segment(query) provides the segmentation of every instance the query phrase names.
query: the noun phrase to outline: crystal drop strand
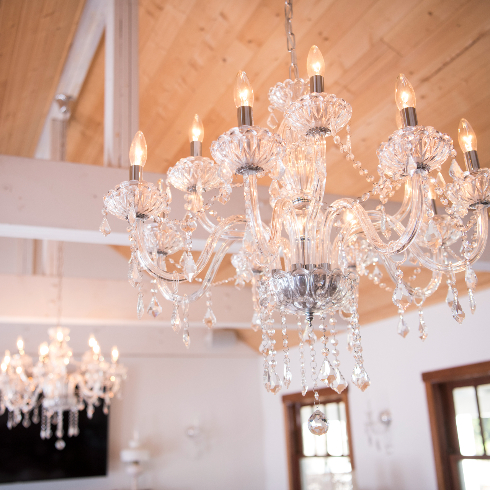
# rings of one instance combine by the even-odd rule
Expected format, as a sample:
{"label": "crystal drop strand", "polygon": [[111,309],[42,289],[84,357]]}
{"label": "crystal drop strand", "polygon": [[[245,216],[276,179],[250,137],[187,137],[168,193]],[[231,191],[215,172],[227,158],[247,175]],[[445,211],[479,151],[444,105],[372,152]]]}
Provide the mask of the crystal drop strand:
{"label": "crystal drop strand", "polygon": [[211,291],[208,290],[206,293],[207,300],[206,302],[207,310],[203,319],[203,323],[210,329],[214,327],[216,323],[216,318],[212,310],[212,300],[211,302],[212,295]]}
{"label": "crystal drop strand", "polygon": [[103,219],[101,224],[99,228],[99,231],[105,236],[109,235],[111,233],[111,229],[109,223],[107,219],[107,210],[104,208],[102,211]]}
{"label": "crystal drop strand", "polygon": [[324,382],[328,387],[335,379],[335,371],[330,362],[328,358],[329,350],[327,346],[329,339],[327,333],[328,330],[326,324],[326,315],[325,311],[323,311],[320,318],[320,330],[322,333],[322,342],[323,346],[322,350],[323,360],[322,365],[320,369],[320,380]]}
{"label": "crystal drop strand", "polygon": [[38,424],[40,420],[39,411],[39,406],[35,405],[37,406],[33,409],[32,420],[32,421],[34,424]]}
{"label": "crystal drop strand", "polygon": [[104,401],[103,410],[104,415],[108,415],[109,413],[109,404],[108,406],[107,401]]}
{"label": "crystal drop strand", "polygon": [[68,430],[67,435],[68,437],[72,437],[73,435],[73,411],[71,410],[69,411],[68,424]]}
{"label": "crystal drop strand", "polygon": [[41,416],[41,429],[40,433],[41,439],[46,439],[47,433],[47,418],[46,411],[43,406]]}
{"label": "crystal drop strand", "polygon": [[473,315],[476,309],[476,301],[474,295],[475,290],[477,283],[477,276],[471,265],[469,260],[471,257],[472,252],[472,247],[469,241],[467,236],[467,232],[465,232],[462,237],[463,251],[463,255],[465,258],[466,265],[465,278],[466,285],[468,289],[468,294],[471,312]]}
{"label": "crystal drop strand", "polygon": [[174,271],[173,278],[173,309],[171,319],[171,325],[174,332],[177,333],[181,330],[181,323],[179,313],[178,295],[177,297],[179,281],[178,283],[178,274]]}
{"label": "crystal drop strand", "polygon": [[46,424],[45,437],[46,439],[50,439],[52,436],[51,419],[51,415],[48,413],[46,413]]}
{"label": "crystal drop strand", "polygon": [[132,287],[137,287],[142,281],[142,274],[140,268],[139,262],[136,255],[136,251],[132,249],[131,257],[129,261],[128,276],[128,280]]}
{"label": "crystal drop strand", "polygon": [[370,379],[363,365],[362,348],[358,312],[356,307],[351,316],[349,326],[352,335],[353,343],[353,356],[355,360],[355,366],[351,378],[354,384],[363,392],[370,386]]}
{"label": "crystal drop strand", "polygon": [[148,314],[151,314],[155,319],[162,312],[162,308],[158,301],[157,297],[156,280],[157,279],[152,279],[151,282],[152,286],[151,287],[151,291],[152,297],[147,310]]}
{"label": "crystal drop strand", "polygon": [[264,365],[263,380],[264,386],[269,393],[271,389],[271,375],[269,367],[269,354],[271,346],[270,340],[268,334],[266,313],[263,309],[261,312],[261,321],[260,321],[262,333],[262,342],[258,350],[263,354]]}
{"label": "crystal drop strand", "polygon": [[410,329],[409,328],[404,318],[404,312],[403,308],[400,307],[398,310],[399,316],[399,320],[397,329],[397,333],[402,337],[405,338],[408,334]]}
{"label": "crystal drop strand", "polygon": [[289,350],[287,328],[286,317],[284,311],[281,311],[281,321],[283,342],[284,364],[284,372],[283,383],[285,388],[288,389],[291,383],[292,379],[292,374],[290,369],[290,365]]}
{"label": "crystal drop strand", "polygon": [[376,207],[376,210],[380,211],[381,215],[380,226],[380,230],[383,235],[384,235],[388,240],[391,235],[391,232],[388,226],[388,220],[386,214],[384,205],[380,205]]}
{"label": "crystal drop strand", "polygon": [[254,274],[252,281],[252,296],[254,313],[252,319],[251,328],[256,332],[261,327],[260,316],[260,310],[259,299],[257,289],[257,280]]}
{"label": "crystal drop strand", "polygon": [[13,414],[10,410],[8,413],[7,422],[7,427],[10,431],[12,429],[13,425]]}
{"label": "crystal drop strand", "polygon": [[268,335],[270,343],[270,358],[269,362],[270,370],[270,390],[273,394],[277,394],[281,390],[282,386],[282,381],[279,375],[277,374],[276,369],[277,362],[275,358],[276,353],[275,346],[276,342],[273,337],[275,333],[275,329],[273,327],[274,321],[272,317],[272,310],[270,310],[268,320],[267,318]]}
{"label": "crystal drop strand", "polygon": [[138,285],[138,289],[137,310],[137,318],[141,320],[143,316],[145,310],[143,296],[142,287],[141,283],[139,284]]}
{"label": "crystal drop strand", "polygon": [[403,282],[403,272],[398,267],[395,273],[398,281],[396,286],[393,292],[392,299],[395,306],[404,311],[413,300],[411,296]]}
{"label": "crystal drop strand", "polygon": [[422,341],[423,341],[427,338],[428,334],[426,324],[424,319],[423,312],[422,308],[419,308],[419,336]]}
{"label": "crystal drop strand", "polygon": [[299,343],[300,361],[301,380],[302,390],[302,395],[305,396],[308,390],[305,367],[304,352],[304,347],[303,336],[302,325],[301,321],[298,316],[297,328],[298,326],[298,333],[300,341]]}
{"label": "crystal drop strand", "polygon": [[331,338],[330,342],[333,348],[332,347],[331,353],[333,357],[332,365],[334,368],[335,379],[331,382],[330,387],[335,391],[340,394],[348,386],[342,374],[339,369],[340,363],[338,359],[339,352],[337,348],[338,344],[338,340],[336,338],[336,324],[337,322],[332,313],[329,320],[330,328],[330,332]]}
{"label": "crystal drop strand", "polygon": [[25,412],[23,418],[22,423],[23,427],[27,428],[31,425],[31,421],[29,416],[29,412],[26,413]]}
{"label": "crystal drop strand", "polygon": [[422,178],[422,192],[424,204],[424,208],[425,214],[428,219],[432,219],[434,216],[430,195],[430,191],[429,182],[427,177],[427,173],[421,174]]}
{"label": "crystal drop strand", "polygon": [[78,436],[79,434],[79,414],[78,410],[73,410],[74,418],[74,436]]}
{"label": "crystal drop strand", "polygon": [[456,282],[454,272],[450,272],[448,276],[447,282],[448,288],[448,293],[446,299],[447,304],[450,306],[452,315],[457,322],[461,324],[465,318],[465,314],[463,311],[458,298],[458,292],[455,286]]}
{"label": "crystal drop strand", "polygon": [[[315,339],[309,342],[310,352],[310,360],[311,378],[313,382],[313,387],[315,402],[318,411],[319,407],[318,381],[317,364],[316,360]],[[312,320],[312,316],[306,317],[306,322],[309,328],[309,332],[313,332]]]}
{"label": "crystal drop strand", "polygon": [[184,294],[182,302],[183,318],[183,342],[187,350],[190,346],[190,339],[188,319],[189,307],[189,302],[186,294]]}

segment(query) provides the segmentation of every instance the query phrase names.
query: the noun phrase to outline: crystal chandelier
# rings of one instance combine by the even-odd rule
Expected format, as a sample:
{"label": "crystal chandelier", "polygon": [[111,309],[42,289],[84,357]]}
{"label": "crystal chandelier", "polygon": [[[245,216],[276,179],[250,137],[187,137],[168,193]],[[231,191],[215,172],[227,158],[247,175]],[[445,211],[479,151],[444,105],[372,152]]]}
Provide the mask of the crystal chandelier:
{"label": "crystal chandelier", "polygon": [[48,439],[52,437],[54,425],[56,438],[55,447],[61,451],[65,446],[63,424],[64,412],[68,412],[68,437],[77,436],[79,432],[78,423],[78,412],[87,407],[87,418],[92,418],[95,407],[103,403],[103,414],[108,414],[111,401],[120,391],[122,381],[126,376],[126,368],[118,362],[119,353],[116,347],[112,349],[111,362],[107,362],[101,354],[100,346],[92,335],[89,341],[90,349],[84,354],[81,362],[74,361],[72,351],[68,345],[70,329],[59,327],[48,329],[50,341],[42,343],[39,348],[39,360],[35,365],[33,359],[24,352],[24,341],[19,337],[17,341],[18,354],[11,355],[7,350],[1,366],[0,377],[0,413],[8,412],[7,427],[11,429],[20,423],[25,427],[41,422],[41,439]]}
{"label": "crystal chandelier", "polygon": [[[363,363],[358,311],[359,277],[366,276],[381,288],[390,291],[399,315],[398,333],[405,338],[409,330],[403,316],[410,304],[419,309],[419,331],[422,341],[428,336],[422,309],[425,300],[438,289],[444,276],[448,287],[447,303],[459,324],[465,319],[458,297],[455,274],[464,271],[472,313],[476,307],[474,295],[477,280],[472,265],[482,254],[487,240],[487,208],[490,204],[490,171],[479,167],[475,132],[464,118],[457,131],[466,166],[464,173],[458,165],[451,138],[431,127],[418,124],[414,89],[404,75],[397,77],[395,94],[399,127],[378,150],[378,182],[353,155],[349,122],[353,111],[348,101],[324,91],[324,59],[319,49],[313,45],[307,58],[308,79],[299,78],[291,23],[292,3],[286,1],[286,30],[291,57],[290,78],[269,89],[269,125],[274,132],[253,124],[253,90],[244,71],[237,74],[234,94],[238,124],[211,144],[213,160],[201,156],[204,129],[197,114],[190,129],[190,154],[168,170],[166,186],[160,180],[158,187],[144,180],[142,171],[148,153],[142,132],[137,133],[130,149],[130,178],[105,195],[101,233],[110,234],[107,213],[127,221],[130,244],[129,282],[138,289],[137,314],[141,318],[145,310],[142,291],[143,272],[150,274],[152,285],[148,312],[155,316],[162,312],[157,297],[158,290],[173,306],[171,325],[176,332],[182,330],[184,344],[189,348],[188,306],[206,295],[207,309],[203,322],[210,328],[216,323],[211,300],[211,287],[220,263],[232,244],[241,243],[241,250],[232,257],[237,288],[251,281],[254,311],[251,328],[262,330],[263,378],[266,389],[275,394],[291,384],[287,316],[295,315],[300,338],[301,380],[304,395],[308,391],[305,363],[305,347],[310,349],[312,382],[316,400],[319,379],[339,393],[348,385],[339,369],[336,329],[337,316],[349,322],[349,346],[356,363],[350,379],[362,392],[371,384]],[[327,151],[333,144],[373,188],[358,198],[347,197],[324,203],[327,172]],[[245,215],[219,217],[213,207],[217,201],[226,206],[233,188],[243,187]],[[272,180],[269,189],[272,218],[268,224],[262,220],[256,181],[267,174]],[[284,355],[283,376],[277,368],[273,312],[280,313]],[[181,219],[170,218],[171,186],[185,193],[185,216]],[[210,234],[196,263],[191,253],[193,234],[199,224]],[[402,185],[405,191],[402,204],[396,214],[389,214],[384,205]],[[318,409],[310,419],[310,430],[318,435],[326,431],[329,423]],[[322,347],[321,367],[317,370],[313,318],[318,316]],[[178,294],[179,283],[194,280],[200,284],[191,295]],[[413,284],[423,266],[432,275],[424,288]],[[449,158],[452,182],[446,184],[439,170]],[[362,204],[375,196],[380,201],[375,210],[367,211]],[[391,289],[382,279],[381,264],[394,285]],[[437,214],[436,199],[444,206],[445,214]],[[171,256],[179,252],[181,260],[175,261]],[[411,267],[412,273],[406,278],[406,267]],[[279,125],[275,113],[283,115]]]}

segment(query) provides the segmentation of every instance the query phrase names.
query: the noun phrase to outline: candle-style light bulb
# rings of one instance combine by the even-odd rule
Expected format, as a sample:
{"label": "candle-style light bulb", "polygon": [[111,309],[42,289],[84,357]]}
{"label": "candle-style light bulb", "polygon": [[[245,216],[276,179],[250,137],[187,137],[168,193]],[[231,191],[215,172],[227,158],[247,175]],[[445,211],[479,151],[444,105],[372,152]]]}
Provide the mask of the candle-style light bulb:
{"label": "candle-style light bulb", "polygon": [[467,120],[463,118],[459,123],[458,132],[458,138],[460,147],[463,152],[476,151],[477,149],[477,140],[476,135],[470,124]]}
{"label": "candle-style light bulb", "polygon": [[196,142],[203,142],[204,136],[204,127],[202,122],[201,119],[198,114],[194,114],[193,121],[189,131],[189,141],[191,142],[195,141]]}
{"label": "candle-style light bulb", "polygon": [[396,83],[395,92],[395,99],[397,106],[400,111],[405,108],[411,107],[414,108],[416,107],[416,100],[415,93],[412,86],[404,74],[400,74],[397,79]]}
{"label": "candle-style light bulb", "polygon": [[416,109],[416,100],[415,93],[412,86],[406,77],[402,74],[400,74],[397,79],[395,89],[395,100],[401,117],[402,127],[413,126],[417,126],[418,124]]}
{"label": "candle-style light bulb", "polygon": [[476,135],[469,122],[463,118],[460,122],[458,129],[458,138],[459,144],[464,154],[466,167],[468,171],[472,172],[479,170],[480,166],[477,151],[477,140]]}
{"label": "candle-style light bulb", "polygon": [[22,337],[19,336],[17,340],[17,346],[18,350],[21,355],[24,353],[24,342],[22,338]]}
{"label": "candle-style light bulb", "polygon": [[253,107],[254,100],[254,96],[253,89],[247,76],[244,71],[239,71],[236,77],[234,91],[234,98],[235,104],[237,108],[244,107]]}
{"label": "candle-style light bulb", "polygon": [[204,136],[204,127],[202,122],[198,114],[194,114],[193,121],[189,130],[190,150],[191,156],[202,156],[202,143]]}
{"label": "candle-style light bulb", "polygon": [[6,349],[4,358],[3,362],[7,367],[10,363],[11,358],[10,354],[10,351]]}
{"label": "candle-style light bulb", "polygon": [[57,337],[58,342],[62,342],[64,338],[63,331],[60,329],[58,329],[56,335],[56,339]]}
{"label": "candle-style light bulb", "polygon": [[47,343],[45,342],[41,344],[39,348],[39,353],[40,357],[45,357],[49,352],[49,347]]}
{"label": "candle-style light bulb", "polygon": [[310,49],[307,60],[307,72],[310,79],[310,93],[322,93],[324,90],[324,81],[325,65],[323,56],[319,48],[314,44]]}
{"label": "candle-style light bulb", "polygon": [[130,164],[130,175],[129,180],[142,180],[142,170],[146,162],[147,158],[147,147],[145,138],[142,132],[138,131],[135,135],[132,142],[129,153]]}
{"label": "candle-style light bulb", "polygon": [[111,353],[112,358],[112,362],[115,363],[117,362],[119,357],[119,353],[117,348],[118,347],[114,346]]}
{"label": "candle-style light bulb", "polygon": [[323,56],[319,48],[315,44],[310,48],[307,60],[307,73],[310,78],[316,75],[324,76],[325,70],[325,64]]}
{"label": "candle-style light bulb", "polygon": [[92,348],[94,353],[95,354],[99,354],[100,352],[100,348],[99,344],[95,343],[97,344],[94,344]]}
{"label": "candle-style light bulb", "polygon": [[93,348],[97,343],[96,339],[95,339],[94,335],[91,335],[88,342],[89,347]]}

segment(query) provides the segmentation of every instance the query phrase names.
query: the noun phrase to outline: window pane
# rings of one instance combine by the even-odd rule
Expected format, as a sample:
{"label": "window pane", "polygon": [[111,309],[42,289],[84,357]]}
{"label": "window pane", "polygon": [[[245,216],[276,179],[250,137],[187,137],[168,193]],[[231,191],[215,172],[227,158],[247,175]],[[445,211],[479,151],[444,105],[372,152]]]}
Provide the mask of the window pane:
{"label": "window pane", "polygon": [[300,462],[302,485],[302,490],[350,490],[353,488],[352,481],[352,469],[349,457],[315,457],[313,458],[302,458]]}
{"label": "window pane", "polygon": [[456,422],[460,451],[461,455],[466,456],[479,456],[484,454],[481,431],[478,413],[478,409],[476,397],[476,391],[474,387],[468,386],[469,387],[455,388],[453,391],[453,395],[456,417]]}
{"label": "window pane", "polygon": [[490,490],[490,460],[470,460],[466,459],[461,461],[460,460],[459,470],[462,490]]}
{"label": "window pane", "polygon": [[482,422],[484,433],[486,452],[487,455],[490,455],[490,383],[485,385],[481,385],[477,387],[478,399],[480,410],[480,415]]}
{"label": "window pane", "polygon": [[[308,456],[315,456],[316,452],[316,443],[315,438],[317,437],[310,432],[308,428],[308,420],[311,415],[313,411],[313,406],[303,406],[300,410],[301,424],[303,447],[303,455]],[[320,407],[321,411],[324,408]]]}
{"label": "window pane", "polygon": [[326,404],[326,416],[330,426],[326,435],[327,439],[327,450],[329,455],[336,456],[344,456],[344,450],[343,443],[345,428],[345,424],[341,419],[340,404],[344,405],[342,401],[341,403],[330,403]]}

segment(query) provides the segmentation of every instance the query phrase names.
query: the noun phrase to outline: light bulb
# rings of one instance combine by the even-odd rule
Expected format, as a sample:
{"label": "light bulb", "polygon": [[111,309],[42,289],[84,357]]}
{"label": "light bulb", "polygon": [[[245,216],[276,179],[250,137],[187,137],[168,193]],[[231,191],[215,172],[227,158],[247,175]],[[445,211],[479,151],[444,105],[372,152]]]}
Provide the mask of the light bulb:
{"label": "light bulb", "polygon": [[45,342],[41,344],[39,348],[39,355],[42,357],[46,356],[49,352],[49,347],[47,343]]}
{"label": "light bulb", "polygon": [[22,372],[22,367],[20,366],[19,365],[16,369],[16,373],[20,375]]}
{"label": "light bulb", "polygon": [[415,93],[412,86],[406,77],[402,74],[400,74],[396,81],[395,96],[396,105],[400,111],[405,108],[411,107],[414,108],[416,107],[416,100]]}
{"label": "light bulb", "polygon": [[321,52],[317,46],[313,45],[310,49],[307,59],[307,73],[310,78],[316,75],[324,76],[325,70],[325,65],[323,56]]}
{"label": "light bulb", "polygon": [[24,342],[22,338],[23,337],[18,337],[17,342],[17,347],[20,353],[22,354],[24,349]]}
{"label": "light bulb", "polygon": [[111,353],[112,357],[112,362],[115,363],[117,362],[119,355],[119,354],[118,350],[116,346],[114,346]]}
{"label": "light bulb", "polygon": [[1,370],[4,374],[6,372],[8,365],[4,362],[2,362],[1,365]]}
{"label": "light bulb", "polygon": [[238,71],[236,78],[234,92],[234,98],[235,104],[237,108],[245,106],[253,107],[254,99],[253,89],[251,85],[245,72],[243,71]]}
{"label": "light bulb", "polygon": [[458,138],[460,147],[463,152],[476,151],[477,149],[477,140],[476,135],[470,124],[467,120],[463,118],[459,123],[458,132]]}
{"label": "light bulb", "polygon": [[62,342],[64,337],[63,333],[61,329],[58,329],[56,336],[56,337],[58,341],[58,342]]}
{"label": "light bulb", "polygon": [[94,344],[92,348],[94,353],[97,354],[101,353],[100,352],[100,347],[97,343],[95,344]]}
{"label": "light bulb", "polygon": [[137,165],[144,167],[147,159],[147,147],[145,138],[142,132],[138,131],[135,135],[132,142],[129,153],[129,158],[132,166]]}
{"label": "light bulb", "polygon": [[196,115],[193,117],[193,121],[189,131],[189,141],[192,142],[194,141],[199,142],[203,142],[204,136],[204,129],[203,124],[198,114],[194,114]]}

